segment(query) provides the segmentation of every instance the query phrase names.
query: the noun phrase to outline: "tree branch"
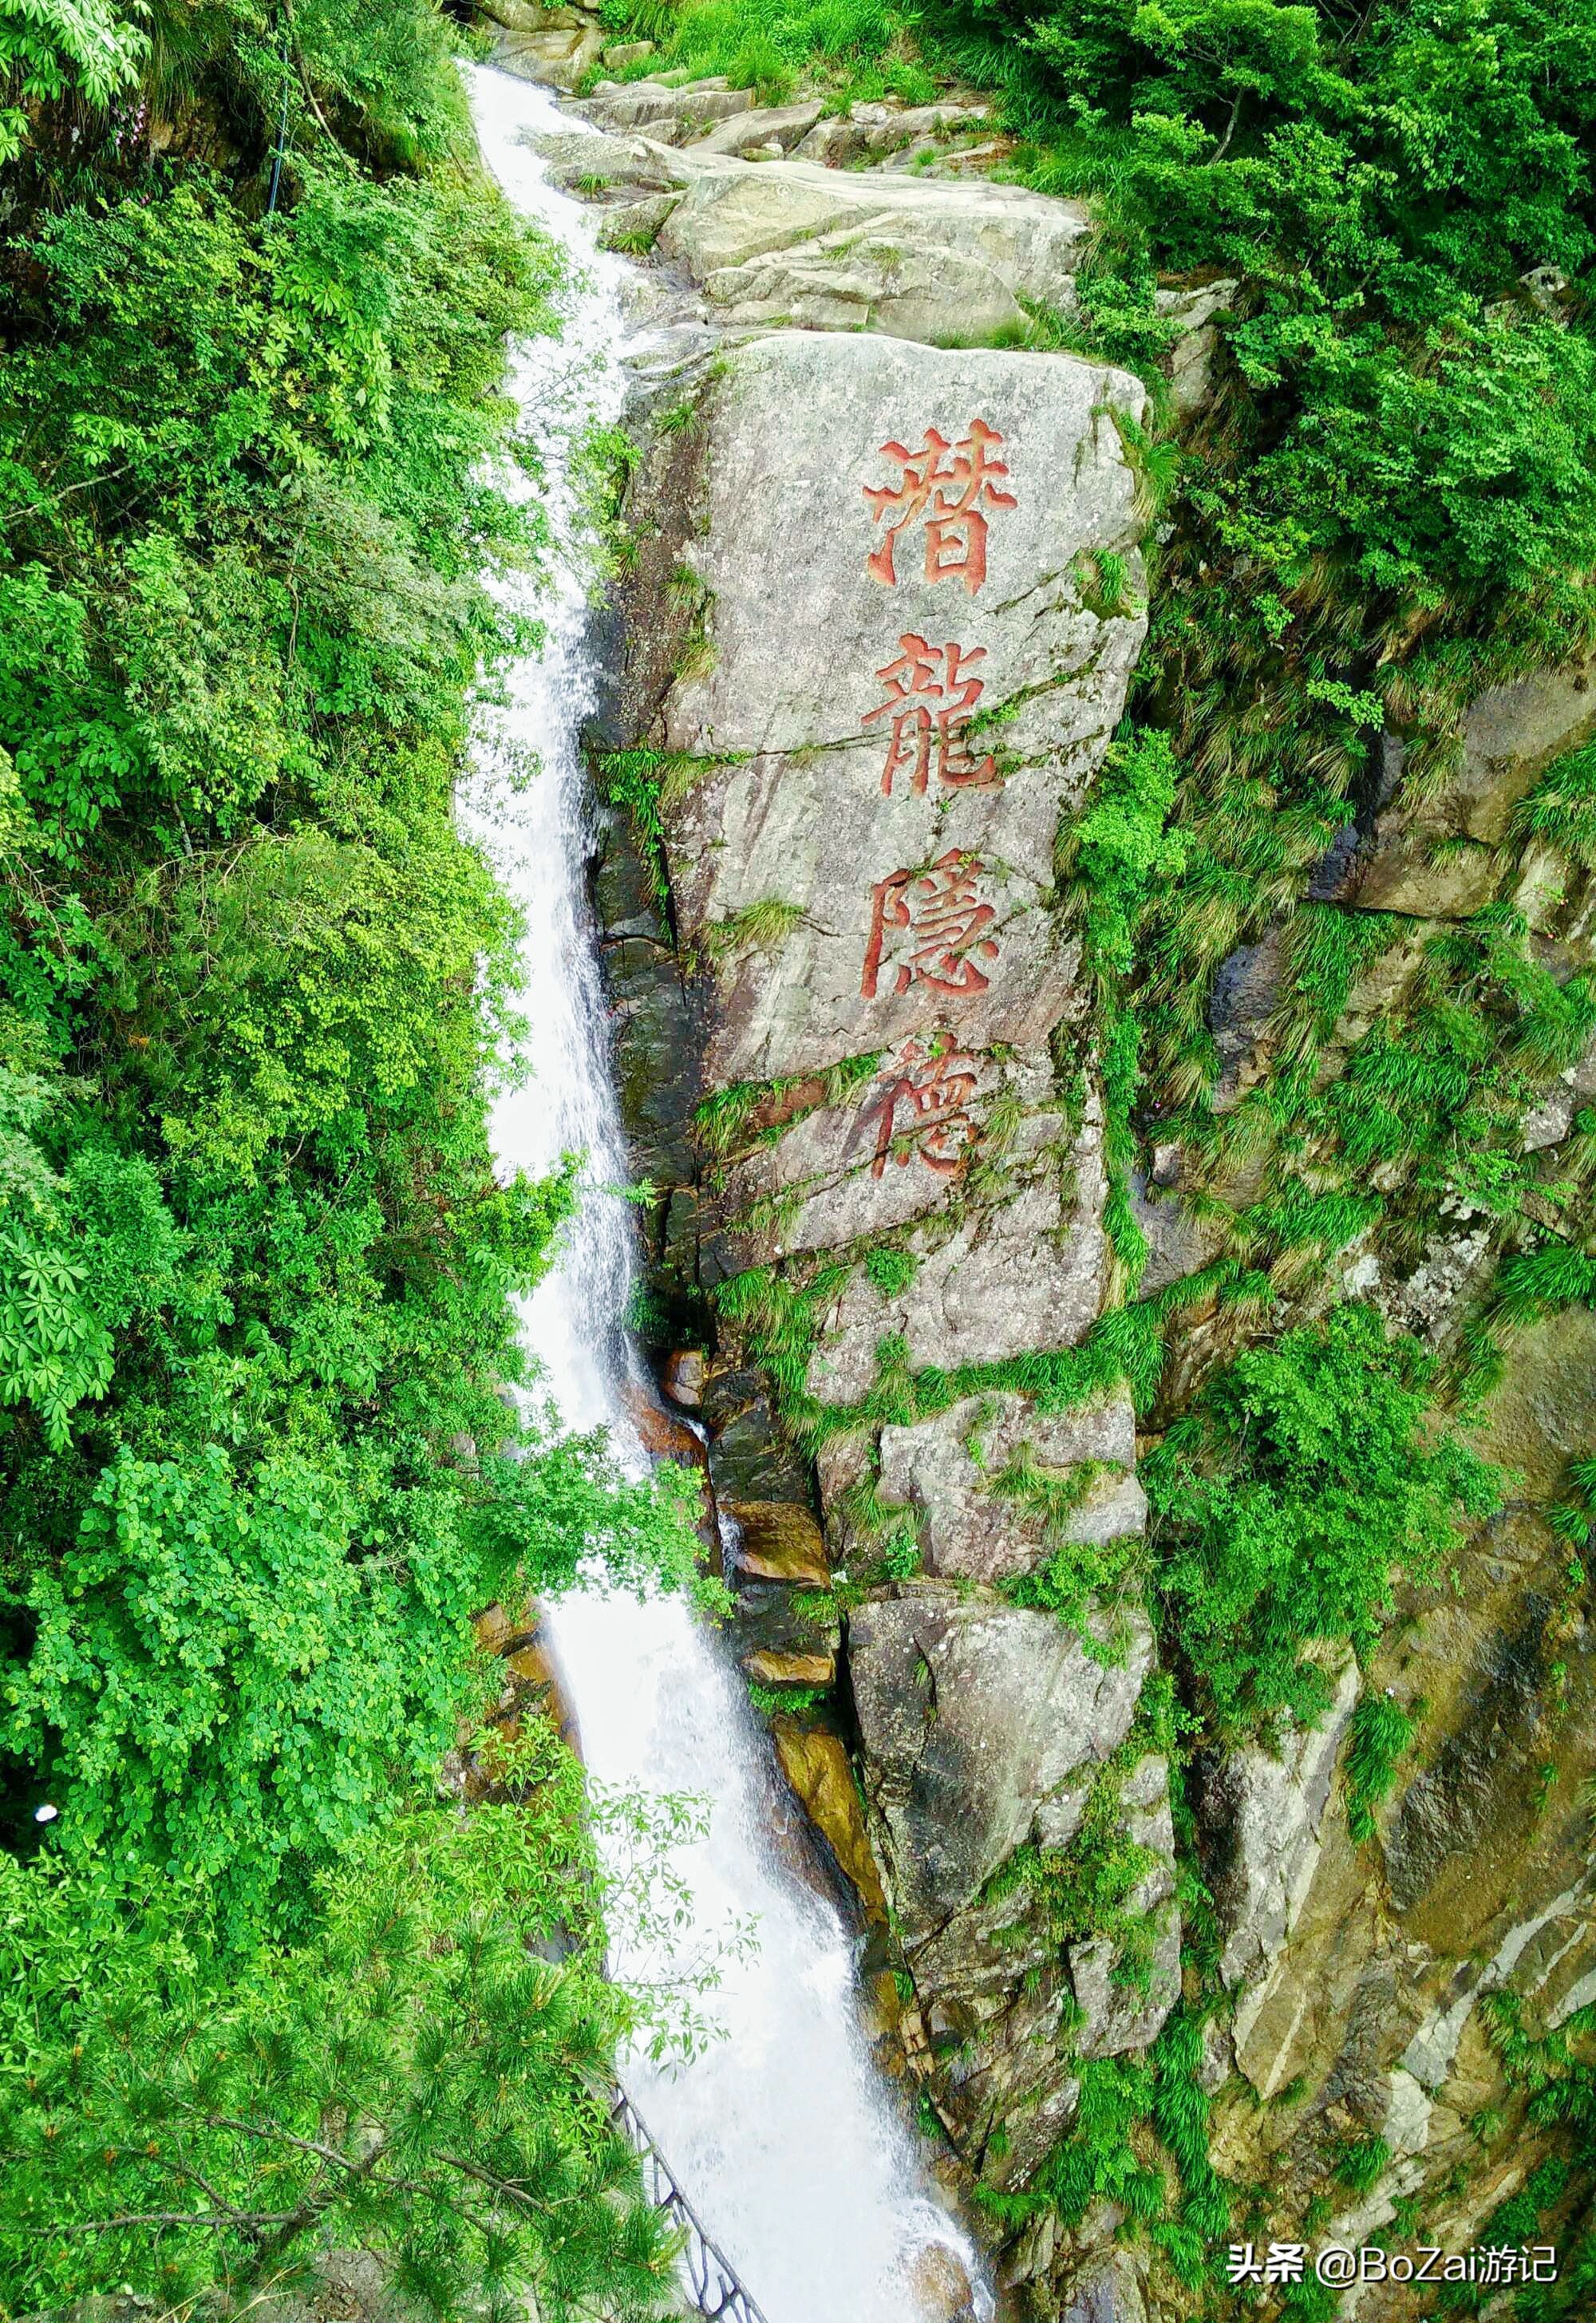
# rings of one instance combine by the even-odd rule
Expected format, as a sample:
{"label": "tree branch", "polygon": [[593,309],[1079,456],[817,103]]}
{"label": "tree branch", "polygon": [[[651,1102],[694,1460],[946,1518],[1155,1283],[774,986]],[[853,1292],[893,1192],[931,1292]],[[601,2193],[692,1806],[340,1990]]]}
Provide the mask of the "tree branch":
{"label": "tree branch", "polygon": [[50,2233],[73,2234],[101,2233],[138,2226],[200,2227],[216,2232],[225,2228],[260,2233],[283,2223],[292,2213],[252,2213],[228,2209],[219,2215],[183,2212],[124,2214],[104,2219],[60,2223],[51,2226]]}

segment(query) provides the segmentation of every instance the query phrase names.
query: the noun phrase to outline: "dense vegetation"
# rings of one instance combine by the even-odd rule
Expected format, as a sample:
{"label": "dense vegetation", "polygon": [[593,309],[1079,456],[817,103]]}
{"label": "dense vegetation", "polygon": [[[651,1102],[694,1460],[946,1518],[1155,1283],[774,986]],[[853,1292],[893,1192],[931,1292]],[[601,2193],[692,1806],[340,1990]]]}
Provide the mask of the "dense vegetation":
{"label": "dense vegetation", "polygon": [[624,1576],[684,1570],[692,1538],[669,1487],[623,1483],[593,1446],[560,1441],[505,1400],[526,1380],[511,1303],[546,1267],[573,1185],[495,1180],[486,1137],[516,933],[505,900],[451,818],[478,675],[516,642],[481,574],[539,553],[538,524],[484,481],[514,417],[499,394],[505,333],[556,329],[557,263],[480,178],[449,24],[428,0],[209,0],[199,7],[38,4],[1,15],[0,832],[8,874],[0,979],[0,2311],[19,2313],[117,2284],[167,2301],[223,2284],[249,2296],[352,2241],[393,2255],[409,2292],[447,2312],[466,2294],[554,2318],[604,2293],[639,2315],[658,2304],[659,2239],[606,2117],[607,2061],[627,2006],[597,1975],[596,1889],[570,1773],[553,1751],[466,1834],[430,1803],[433,1769],[500,1684],[472,1654],[472,1611],[568,1579],[590,1552]]}

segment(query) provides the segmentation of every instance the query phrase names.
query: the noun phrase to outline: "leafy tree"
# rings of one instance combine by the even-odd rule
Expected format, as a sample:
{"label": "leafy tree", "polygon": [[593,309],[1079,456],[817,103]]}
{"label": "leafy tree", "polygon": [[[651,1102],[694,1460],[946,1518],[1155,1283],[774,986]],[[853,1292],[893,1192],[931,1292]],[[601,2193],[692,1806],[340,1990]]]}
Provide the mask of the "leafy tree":
{"label": "leafy tree", "polygon": [[313,2288],[339,2254],[371,2253],[397,2300],[421,2314],[520,2316],[530,2294],[546,2323],[603,2310],[631,2321],[672,2311],[674,2273],[668,2234],[640,2196],[635,2156],[610,2123],[611,2047],[629,2022],[626,2001],[602,1980],[593,1857],[581,1832],[579,1774],[546,1728],[518,1750],[512,1797],[468,1816],[418,1804],[361,1840],[317,1880],[314,1935],[303,1948],[255,1952],[217,1985],[206,1892],[180,1880],[149,1888],[0,1856],[0,2277],[9,2311],[56,2306],[112,2283],[173,2307],[200,2298],[246,2307],[264,2294]]}
{"label": "leafy tree", "polygon": [[148,35],[113,0],[7,0],[0,14],[0,168],[14,161],[25,147],[32,109],[78,93],[90,104],[100,106],[132,85],[148,50]]}

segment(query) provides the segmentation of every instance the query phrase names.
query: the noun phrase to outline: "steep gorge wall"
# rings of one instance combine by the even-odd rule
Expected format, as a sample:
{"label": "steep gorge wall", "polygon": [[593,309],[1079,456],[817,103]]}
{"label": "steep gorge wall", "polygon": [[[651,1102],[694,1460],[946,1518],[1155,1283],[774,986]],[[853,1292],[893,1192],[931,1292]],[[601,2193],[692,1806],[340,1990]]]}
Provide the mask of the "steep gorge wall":
{"label": "steep gorge wall", "polygon": [[[922,182],[825,167],[812,109],[760,117],[748,92],[630,89],[586,107],[601,135],[553,141],[553,167],[607,207],[606,239],[651,252],[663,325],[634,424],[643,454],[628,487],[624,662],[594,762],[611,806],[597,877],[623,1093],[648,1210],[649,1337],[670,1354],[665,1384],[706,1427],[748,1674],[767,1691],[783,1760],[858,1894],[887,2047],[906,2057],[968,2173],[999,2192],[1020,2189],[1074,2121],[1083,2065],[1147,2051],[1178,1997],[1180,1940],[1165,1695],[1137,1597],[1068,1598],[1071,1548],[1108,1575],[1144,1522],[1129,1388],[1078,1354],[1121,1292],[1109,1236],[1097,1019],[1057,869],[1057,848],[1092,792],[1140,645],[1141,384],[1073,357],[932,344],[1002,330],[1023,297],[1068,308],[1083,222],[1067,207],[937,170]],[[1314,1730],[1188,1768],[1182,1849],[1210,1890],[1225,2006],[1206,2019],[1197,2080],[1213,2098],[1213,2157],[1240,2190],[1235,2227],[1345,2240],[1384,2227],[1466,2244],[1546,2153],[1490,2033],[1490,1997],[1514,1995],[1551,2031],[1588,1999],[1596,1955],[1582,1777],[1596,1756],[1591,1640],[1546,1513],[1591,1437],[1591,1327],[1579,1310],[1521,1340],[1483,1445],[1515,1473],[1510,1499],[1441,1584],[1408,1591],[1370,1668],[1328,1656],[1329,1712]],[[1461,779],[1427,808],[1401,804],[1399,739],[1388,740],[1389,783],[1314,888],[1338,909],[1393,914],[1412,949],[1496,890],[1515,800],[1591,726],[1582,671],[1535,678],[1471,712]],[[1189,2313],[1195,2302],[1112,2247],[1119,2214],[1099,2203],[1070,2236],[1044,2212],[1008,2241],[1004,2279],[1036,2315]],[[1378,1243],[1349,1252],[1344,1286],[1440,1345],[1467,1296],[1473,1244],[1466,1217],[1412,1263]],[[1172,1152],[1130,1189],[1152,1252],[1143,1297],[1196,1280],[1218,1243]],[[1213,1015],[1232,1099],[1269,1070],[1280,970],[1266,942],[1235,956]],[[1362,1837],[1348,1821],[1346,1758],[1359,1688],[1408,1710],[1422,1740]],[[1155,1430],[1238,1341],[1235,1313],[1198,1291],[1171,1334]],[[1192,337],[1173,362],[1176,408],[1199,402],[1221,286],[1188,293]],[[1578,945],[1578,908],[1525,863],[1514,876],[1550,932]],[[1546,1097],[1543,1146],[1564,1145],[1589,1090],[1577,1066]],[[1371,2322],[1427,2312],[1417,2294],[1371,2290],[1344,2306]],[[1349,1001],[1348,1020],[1390,1005],[1386,960]],[[1107,1933],[1081,1933],[1109,1871],[1119,1876]],[[1317,1311],[1280,1278],[1280,1322]]]}
{"label": "steep gorge wall", "polygon": [[[1007,1382],[1029,1359],[1078,1346],[1110,1297],[1102,1097],[1079,941],[1059,908],[1054,851],[1100,769],[1142,637],[1140,382],[1069,356],[927,345],[900,332],[776,329],[695,344],[693,312],[675,321],[683,367],[655,397],[626,510],[636,561],[624,584],[627,652],[599,780],[659,819],[654,864],[619,815],[599,874],[623,1092],[655,1198],[655,1295],[687,1326],[716,1315],[707,1378],[679,1364],[669,1382],[697,1395],[753,1673],[836,1682],[830,1700],[777,1715],[778,1743],[876,1925],[884,2011],[969,2172],[1000,2187],[1023,2183],[1071,2117],[1079,2058],[1146,2047],[1176,1996],[1179,1945],[1166,1762],[1136,1721],[1152,1646],[1142,1611],[1094,1603],[1078,1630],[1012,1594],[1062,1547],[1131,1541],[1143,1525],[1133,1410],[1123,1383],[1058,1409]],[[919,280],[947,283],[933,315],[949,339],[963,320],[948,245],[983,234],[1000,283],[1079,240],[1071,212],[1006,188],[842,181],[839,197],[911,244]],[[1094,1833],[1144,1850],[1139,1908],[1157,1933],[1139,1980],[1115,1983],[1112,1945],[1063,1942],[1041,1866],[1061,1859],[1090,1816]],[[691,181],[674,215],[702,207],[718,239],[706,259],[686,222],[674,238],[698,272],[818,208],[820,170],[763,165]],[[894,1378],[934,1367],[949,1380],[934,1415],[903,1410]],[[683,170],[668,153],[605,142],[604,167],[665,179]],[[593,143],[555,153],[571,181],[592,177]],[[856,1749],[865,1810],[848,1779],[842,1745]]]}

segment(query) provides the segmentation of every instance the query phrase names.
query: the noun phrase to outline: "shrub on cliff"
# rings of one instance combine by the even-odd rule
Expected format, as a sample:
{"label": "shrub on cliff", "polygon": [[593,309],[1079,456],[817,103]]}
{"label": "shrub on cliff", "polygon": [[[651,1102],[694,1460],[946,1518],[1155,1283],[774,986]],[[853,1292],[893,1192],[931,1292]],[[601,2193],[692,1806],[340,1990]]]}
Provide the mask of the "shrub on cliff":
{"label": "shrub on cliff", "polygon": [[1482,1517],[1498,1503],[1498,1473],[1455,1437],[1426,1441],[1425,1422],[1435,1364],[1410,1338],[1390,1338],[1374,1309],[1351,1303],[1241,1355],[1210,1380],[1190,1412],[1169,1429],[1142,1470],[1154,1519],[1154,1557],[1169,1646],[1194,1678],[1197,1705],[1214,1737],[1235,1742],[1270,1728],[1284,1712],[1311,1723],[1328,1699],[1324,1671],[1304,1650],[1314,1644],[1370,1648],[1396,1575],[1422,1581],[1441,1573],[1457,1543],[1459,1520]]}

